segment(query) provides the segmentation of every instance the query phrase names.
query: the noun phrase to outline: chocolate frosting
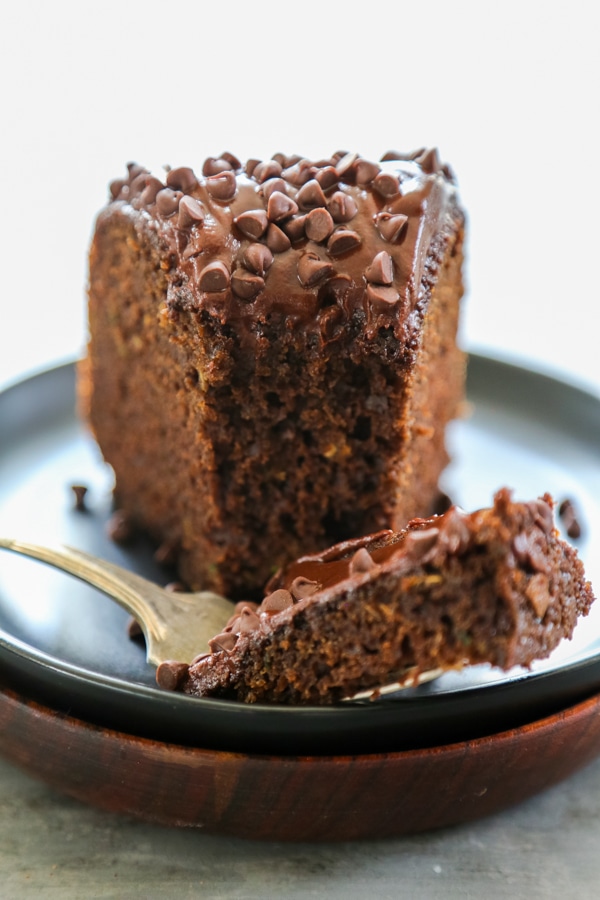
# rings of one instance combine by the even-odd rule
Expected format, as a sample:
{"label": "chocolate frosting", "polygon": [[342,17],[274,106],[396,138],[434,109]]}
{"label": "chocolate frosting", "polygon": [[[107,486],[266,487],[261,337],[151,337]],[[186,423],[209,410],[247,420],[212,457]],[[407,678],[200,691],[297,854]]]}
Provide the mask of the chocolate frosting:
{"label": "chocolate frosting", "polygon": [[448,238],[462,221],[453,176],[433,149],[402,155],[390,150],[378,164],[354,154],[338,152],[329,159],[316,161],[277,154],[270,160],[241,162],[229,152],[205,161],[199,174],[186,166],[169,170],[163,182],[143,167],[130,163],[127,178],[111,184],[111,202],[105,214],[121,213],[133,217],[137,227],[154,232],[170,264],[167,304],[170,315],[206,310],[223,324],[238,325],[240,334],[278,314],[290,318],[290,325],[315,323],[328,338],[358,310],[368,339],[384,327],[392,330],[396,338],[408,344],[418,325],[419,302],[428,287],[428,270],[440,260],[435,258],[434,237],[441,235]]}

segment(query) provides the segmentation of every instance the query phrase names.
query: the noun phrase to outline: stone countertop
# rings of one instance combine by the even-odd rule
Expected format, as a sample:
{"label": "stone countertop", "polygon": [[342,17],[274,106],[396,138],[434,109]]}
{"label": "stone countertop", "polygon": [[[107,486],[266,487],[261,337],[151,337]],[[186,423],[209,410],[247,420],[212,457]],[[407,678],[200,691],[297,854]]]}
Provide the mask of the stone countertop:
{"label": "stone countertop", "polygon": [[193,830],[167,829],[119,817],[82,805],[47,788],[0,759],[0,898],[62,898],[124,898],[211,898],[239,900],[322,897],[364,900],[365,896],[383,900],[404,897],[414,900],[476,900],[485,896],[486,900],[556,900],[597,898],[600,870],[600,759],[561,784],[510,810],[470,824],[434,832],[383,841],[330,844],[262,843],[209,835]]}

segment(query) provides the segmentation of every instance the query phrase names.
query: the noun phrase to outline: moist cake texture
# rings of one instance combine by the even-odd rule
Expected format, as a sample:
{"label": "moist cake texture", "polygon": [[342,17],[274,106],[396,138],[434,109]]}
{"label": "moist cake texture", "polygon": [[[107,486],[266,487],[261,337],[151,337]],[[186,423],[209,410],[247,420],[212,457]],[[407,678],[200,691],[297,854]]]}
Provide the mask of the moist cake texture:
{"label": "moist cake texture", "polygon": [[339,544],[322,553],[301,558],[273,577],[261,605],[240,603],[226,628],[210,642],[210,652],[199,656],[189,667],[166,664],[157,671],[157,683],[195,695],[264,702],[325,704],[393,681],[407,668],[423,672],[487,662],[504,670],[548,656],[564,637],[570,638],[578,618],[587,614],[594,598],[576,550],[560,538],[553,521],[552,498],[548,495],[530,502],[514,502],[506,487],[495,495],[493,507],[468,514],[455,506],[441,516],[413,520],[399,534],[388,531]]}
{"label": "moist cake texture", "polygon": [[116,478],[116,504],[125,516],[175,555],[179,576],[194,589],[212,589],[236,598],[257,598],[271,572],[308,550],[317,551],[335,542],[382,529],[400,529],[412,517],[433,512],[440,474],[448,461],[444,438],[447,422],[459,413],[464,394],[465,357],[457,344],[464,222],[452,174],[432,149],[404,155],[391,151],[378,163],[344,152],[319,161],[276,154],[272,159],[242,163],[229,153],[205,161],[199,172],[187,167],[172,168],[161,180],[138,165],[129,165],[127,178],[111,184],[111,201],[98,217],[90,254],[88,355],[80,370],[80,405]]}

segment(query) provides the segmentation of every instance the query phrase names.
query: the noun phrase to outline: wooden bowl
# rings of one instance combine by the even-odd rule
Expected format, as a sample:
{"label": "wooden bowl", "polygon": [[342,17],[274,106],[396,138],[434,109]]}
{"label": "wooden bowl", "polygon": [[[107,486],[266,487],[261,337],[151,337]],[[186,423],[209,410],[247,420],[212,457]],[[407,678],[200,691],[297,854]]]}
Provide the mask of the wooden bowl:
{"label": "wooden bowl", "polygon": [[439,828],[486,816],[542,791],[591,761],[600,751],[600,694],[554,715],[493,736],[421,750],[354,756],[265,756],[209,750],[149,740],[92,725],[32,702],[8,690],[0,691],[0,753],[32,775],[78,800],[114,812],[165,825],[198,827],[209,833],[265,840],[324,841],[383,838]]}

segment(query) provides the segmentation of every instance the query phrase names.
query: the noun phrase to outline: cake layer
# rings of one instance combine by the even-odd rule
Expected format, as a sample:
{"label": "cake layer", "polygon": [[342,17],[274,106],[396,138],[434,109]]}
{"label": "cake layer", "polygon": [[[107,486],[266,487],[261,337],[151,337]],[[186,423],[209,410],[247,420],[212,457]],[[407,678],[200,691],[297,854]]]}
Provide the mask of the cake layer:
{"label": "cake layer", "polygon": [[201,175],[186,167],[170,170],[162,181],[139,166],[130,166],[127,179],[112,184],[112,201],[99,216],[90,256],[89,351],[79,379],[82,407],[104,455],[115,471],[117,503],[126,515],[176,556],[180,575],[193,589],[210,588],[240,598],[258,592],[272,571],[310,548],[316,550],[342,539],[386,527],[401,528],[411,516],[430,513],[437,497],[439,476],[447,462],[444,436],[446,423],[459,412],[464,390],[464,357],[457,345],[464,221],[452,176],[434,150],[374,163],[350,153],[315,162],[295,157],[241,163],[230,154],[204,162]]}
{"label": "cake layer", "polygon": [[[191,694],[251,701],[324,704],[393,681],[405,671],[424,672],[486,662],[507,669],[548,656],[562,639],[571,637],[578,617],[587,614],[594,598],[576,550],[560,538],[554,525],[550,495],[527,503],[514,502],[508,489],[498,491],[492,508],[467,513],[454,506],[442,516],[413,520],[401,533],[386,531],[332,547],[324,553],[301,558],[271,579],[261,605],[240,604],[225,630],[210,642],[210,653],[200,655],[190,667],[178,667],[179,687]],[[159,669],[157,677],[160,684],[165,678]]]}

